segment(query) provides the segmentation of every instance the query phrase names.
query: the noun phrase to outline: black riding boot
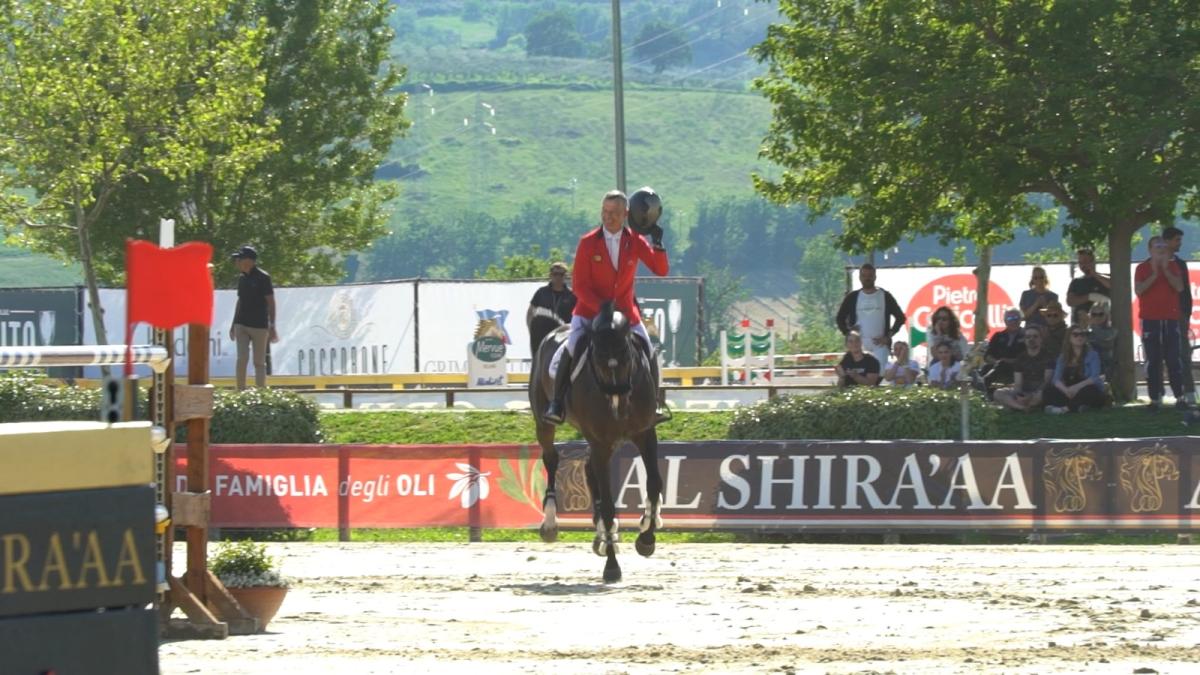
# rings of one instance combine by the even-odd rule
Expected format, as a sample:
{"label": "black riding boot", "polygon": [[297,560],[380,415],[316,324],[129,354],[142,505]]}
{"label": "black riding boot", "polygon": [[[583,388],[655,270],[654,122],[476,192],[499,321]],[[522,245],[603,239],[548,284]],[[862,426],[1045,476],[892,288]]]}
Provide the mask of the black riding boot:
{"label": "black riding boot", "polygon": [[656,355],[651,355],[649,359],[650,367],[650,375],[655,387],[656,396],[655,401],[655,426],[671,419],[671,415],[663,410],[658,403],[658,396],[660,384],[659,363]]}
{"label": "black riding boot", "polygon": [[554,395],[543,417],[545,421],[555,425],[560,425],[564,423],[566,418],[565,405],[565,394],[570,381],[573,364],[573,360],[569,350],[564,349],[556,374],[554,390]]}

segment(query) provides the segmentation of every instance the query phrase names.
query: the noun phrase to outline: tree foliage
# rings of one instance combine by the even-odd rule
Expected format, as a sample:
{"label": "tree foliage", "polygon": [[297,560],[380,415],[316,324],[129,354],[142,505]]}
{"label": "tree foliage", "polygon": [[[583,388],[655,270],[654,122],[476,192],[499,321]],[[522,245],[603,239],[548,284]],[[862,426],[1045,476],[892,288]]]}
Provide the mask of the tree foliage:
{"label": "tree foliage", "polygon": [[692,59],[691,47],[686,38],[685,34],[665,21],[654,21],[644,25],[637,34],[633,51],[635,58],[642,62],[650,63],[657,74],[671,67],[691,65]]}
{"label": "tree foliage", "polygon": [[[0,1],[0,118],[0,163],[7,169],[0,177],[0,215],[8,232],[19,232],[23,242],[64,259],[81,261],[93,305],[98,337],[105,338],[96,288],[101,270],[110,279],[118,268],[109,249],[92,247],[106,238],[96,229],[128,186],[186,180],[206,166],[221,179],[235,181],[276,146],[272,121],[257,115],[263,104],[265,79],[258,67],[266,32],[255,23],[224,27],[233,0],[198,0],[184,4],[169,0],[65,0],[54,2]],[[122,235],[117,241],[137,233],[127,226]]]}
{"label": "tree foliage", "polygon": [[524,30],[526,41],[526,52],[528,56],[553,56],[574,58],[583,56],[585,49],[583,41],[576,30],[572,17],[563,9],[541,13],[528,23]]}
{"label": "tree foliage", "polygon": [[762,154],[786,169],[778,180],[755,179],[757,188],[775,201],[805,203],[816,213],[827,212],[846,196],[844,244],[853,251],[888,246],[906,231],[941,229],[958,220],[956,231],[999,237],[1038,213],[1033,195],[1049,195],[1068,212],[1065,232],[1078,242],[1109,240],[1113,267],[1114,324],[1127,332],[1118,354],[1117,392],[1128,398],[1133,392],[1129,270],[1131,236],[1149,221],[1171,221],[1181,199],[1194,208],[1200,173],[1200,146],[1192,142],[1200,125],[1200,84],[1195,65],[1200,52],[1200,11],[1195,2],[1123,3],[1111,0],[1081,3],[947,3],[928,0],[902,4],[880,0],[781,0],[780,8],[789,23],[773,26],[756,52],[770,71],[756,85],[775,105],[774,120]]}
{"label": "tree foliage", "polygon": [[500,264],[489,265],[485,271],[476,275],[478,278],[492,280],[517,280],[540,279],[547,277],[551,263],[567,260],[563,251],[557,248],[552,248],[547,256],[542,256],[540,247],[535,245],[530,248],[528,253],[521,253],[505,256]]}
{"label": "tree foliage", "polygon": [[806,329],[818,326],[835,327],[835,316],[846,291],[846,259],[837,248],[831,236],[817,235],[807,240],[798,268],[797,279],[799,283],[799,302],[804,316]]}

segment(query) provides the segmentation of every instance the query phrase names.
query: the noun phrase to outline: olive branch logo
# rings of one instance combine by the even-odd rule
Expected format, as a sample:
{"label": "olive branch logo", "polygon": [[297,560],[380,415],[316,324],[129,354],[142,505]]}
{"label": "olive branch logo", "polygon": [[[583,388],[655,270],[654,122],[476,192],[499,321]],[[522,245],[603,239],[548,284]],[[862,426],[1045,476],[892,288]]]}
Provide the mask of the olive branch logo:
{"label": "olive branch logo", "polygon": [[507,458],[502,458],[499,463],[501,476],[498,483],[500,489],[509,497],[519,503],[528,505],[538,514],[542,514],[542,497],[546,487],[545,472],[540,458],[531,459],[530,446],[521,446],[515,464]]}

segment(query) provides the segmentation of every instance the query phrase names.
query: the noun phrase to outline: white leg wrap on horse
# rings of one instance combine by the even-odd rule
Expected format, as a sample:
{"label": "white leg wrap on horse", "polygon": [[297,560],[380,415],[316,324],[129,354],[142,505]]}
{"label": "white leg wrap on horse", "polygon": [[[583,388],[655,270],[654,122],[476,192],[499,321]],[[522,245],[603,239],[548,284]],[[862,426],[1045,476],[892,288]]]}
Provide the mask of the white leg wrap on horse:
{"label": "white leg wrap on horse", "polygon": [[557,524],[556,503],[555,499],[550,499],[545,502],[543,526],[549,528],[557,528]]}
{"label": "white leg wrap on horse", "polygon": [[649,501],[639,524],[639,532],[644,533],[650,529],[650,523],[653,522],[655,529],[663,529],[663,522],[660,514],[661,504],[653,505]]}

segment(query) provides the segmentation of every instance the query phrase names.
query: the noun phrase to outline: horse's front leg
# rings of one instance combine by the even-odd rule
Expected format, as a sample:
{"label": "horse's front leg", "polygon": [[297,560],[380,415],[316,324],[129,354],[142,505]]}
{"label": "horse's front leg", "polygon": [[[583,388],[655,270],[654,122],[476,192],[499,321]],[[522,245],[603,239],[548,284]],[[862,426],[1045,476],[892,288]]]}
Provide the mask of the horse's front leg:
{"label": "horse's front leg", "polygon": [[663,527],[661,512],[662,480],[657,459],[657,430],[652,427],[640,435],[636,441],[647,475],[647,499],[644,513],[639,523],[639,534],[635,541],[635,548],[640,555],[648,557],[654,553],[656,544],[656,531]]}
{"label": "horse's front leg", "polygon": [[543,521],[539,529],[541,539],[548,544],[557,541],[558,533],[556,491],[556,481],[559,458],[557,450],[554,444],[555,434],[555,426],[539,421],[537,425],[537,438],[542,450],[542,457],[544,468],[546,472],[546,488],[543,501]]}
{"label": "horse's front leg", "polygon": [[606,557],[606,562],[603,574],[603,578],[606,583],[614,583],[621,580],[622,574],[616,557],[618,546],[618,530],[619,524],[615,517],[615,510],[609,475],[609,464],[614,448],[610,446],[606,447],[593,445],[589,465],[592,470],[594,519],[596,524],[596,533],[593,543],[593,550],[598,555]]}

